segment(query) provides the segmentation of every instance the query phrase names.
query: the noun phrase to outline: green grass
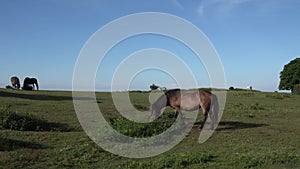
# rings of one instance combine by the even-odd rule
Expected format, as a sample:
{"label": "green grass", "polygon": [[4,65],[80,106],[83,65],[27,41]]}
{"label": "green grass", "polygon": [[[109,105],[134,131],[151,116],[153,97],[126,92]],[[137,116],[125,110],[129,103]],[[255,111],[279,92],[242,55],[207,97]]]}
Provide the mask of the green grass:
{"label": "green grass", "polygon": [[[0,89],[0,113],[2,120],[0,126],[0,168],[196,168],[300,168],[300,95],[243,91],[229,91],[227,95],[227,102],[221,122],[216,131],[208,141],[202,144],[198,144],[199,130],[194,128],[184,140],[170,151],[154,157],[142,159],[132,159],[110,154],[91,141],[81,128],[74,111],[71,92],[55,91],[21,91],[6,89]],[[110,92],[96,93],[98,103],[106,118],[114,128],[126,135],[140,137],[146,137],[160,133],[171,125],[173,116],[172,110],[167,109],[161,118],[149,124],[138,124],[125,119],[118,114],[113,104]],[[137,109],[145,111],[149,107],[148,92],[130,92],[130,98],[133,104]],[[3,118],[13,116],[12,120],[8,120],[12,125],[4,126]],[[24,125],[29,123],[32,128],[25,130]],[[198,116],[197,125],[201,122],[202,116]],[[19,125],[21,120],[24,127],[13,127]]]}

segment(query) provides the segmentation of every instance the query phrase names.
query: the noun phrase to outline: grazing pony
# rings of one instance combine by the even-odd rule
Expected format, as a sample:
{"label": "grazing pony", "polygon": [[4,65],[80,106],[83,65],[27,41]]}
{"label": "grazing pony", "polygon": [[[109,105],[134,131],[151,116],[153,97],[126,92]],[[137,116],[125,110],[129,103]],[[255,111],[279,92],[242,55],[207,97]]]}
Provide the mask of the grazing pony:
{"label": "grazing pony", "polygon": [[38,91],[39,89],[38,83],[36,78],[32,78],[26,77],[24,80],[23,84],[23,88],[26,89],[31,89],[29,88],[33,89],[35,86]]}
{"label": "grazing pony", "polygon": [[16,89],[20,89],[20,82],[18,77],[14,76],[12,77],[11,78],[11,82],[12,86]]}
{"label": "grazing pony", "polygon": [[180,112],[181,114],[181,110],[190,111],[197,110],[201,107],[203,115],[203,120],[200,126],[200,129],[202,129],[207,119],[208,114],[209,114],[212,121],[211,125],[211,129],[215,129],[215,124],[217,124],[218,120],[218,115],[219,107],[217,97],[209,91],[201,90],[192,93],[190,92],[184,92],[179,89],[173,89],[165,92],[165,94],[159,97],[151,106],[151,116],[155,118],[156,118],[160,115],[161,111],[161,109],[168,106],[174,109],[175,116],[175,120]]}

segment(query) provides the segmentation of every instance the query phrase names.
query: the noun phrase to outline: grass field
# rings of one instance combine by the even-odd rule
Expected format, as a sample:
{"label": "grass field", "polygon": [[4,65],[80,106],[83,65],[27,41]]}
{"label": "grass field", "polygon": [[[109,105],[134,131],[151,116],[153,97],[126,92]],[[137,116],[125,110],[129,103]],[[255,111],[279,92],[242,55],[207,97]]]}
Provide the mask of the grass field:
{"label": "grass field", "polygon": [[[202,144],[198,143],[199,131],[195,127],[181,143],[169,151],[154,157],[142,159],[130,159],[111,154],[102,149],[90,140],[81,128],[74,111],[71,92],[53,91],[20,91],[4,89],[0,89],[0,162],[0,168],[196,168],[296,168],[300,168],[300,95],[294,95],[283,93],[272,93],[241,91],[228,91],[225,110],[217,130],[208,141]],[[142,125],[129,122],[119,116],[112,102],[111,93],[96,93],[98,103],[107,118],[115,128],[128,135],[135,136],[147,136],[151,135],[151,124],[146,127]],[[148,93],[132,92],[131,97],[132,102],[138,109],[145,109],[149,107],[148,98]],[[168,109],[164,116],[152,126],[164,130],[172,121],[172,111]],[[201,122],[202,117],[198,116],[197,125]],[[145,133],[145,128],[150,131]],[[128,128],[135,128],[129,131]]]}

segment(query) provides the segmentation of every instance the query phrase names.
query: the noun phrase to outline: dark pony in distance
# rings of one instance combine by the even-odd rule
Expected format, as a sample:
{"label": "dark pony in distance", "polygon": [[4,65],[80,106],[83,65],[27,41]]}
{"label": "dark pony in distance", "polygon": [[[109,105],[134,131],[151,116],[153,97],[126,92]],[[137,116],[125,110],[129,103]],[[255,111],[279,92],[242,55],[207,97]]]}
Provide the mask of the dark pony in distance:
{"label": "dark pony in distance", "polygon": [[16,89],[20,89],[20,82],[18,77],[14,76],[12,77],[11,78],[11,82],[12,86]]}
{"label": "dark pony in distance", "polygon": [[161,96],[152,104],[151,109],[151,116],[155,118],[156,118],[160,115],[161,111],[161,109],[168,106],[174,109],[175,116],[175,120],[180,112],[181,116],[182,115],[181,110],[188,111],[198,110],[200,108],[202,109],[203,117],[204,115],[200,128],[201,129],[203,128],[209,114],[210,117],[212,121],[211,125],[211,129],[215,129],[215,123],[216,125],[218,121],[218,117],[219,107],[217,97],[209,91],[203,90],[199,90],[195,92],[190,92],[182,91],[179,89],[173,89],[165,92],[165,94]]}
{"label": "dark pony in distance", "polygon": [[38,91],[39,89],[38,83],[36,78],[32,78],[26,77],[24,80],[23,85],[23,89],[28,89],[26,90],[31,89],[32,90],[35,86]]}

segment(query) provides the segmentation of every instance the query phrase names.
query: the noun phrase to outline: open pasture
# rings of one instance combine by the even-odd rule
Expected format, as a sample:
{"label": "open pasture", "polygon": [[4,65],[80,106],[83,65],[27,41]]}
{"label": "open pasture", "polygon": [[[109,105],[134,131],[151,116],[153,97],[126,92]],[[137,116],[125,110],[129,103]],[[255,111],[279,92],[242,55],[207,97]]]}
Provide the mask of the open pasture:
{"label": "open pasture", "polygon": [[[300,168],[300,95],[294,95],[283,93],[271,93],[244,91],[228,91],[226,106],[220,123],[216,131],[208,141],[202,144],[197,143],[200,131],[195,127],[181,143],[169,151],[154,157],[142,159],[131,159],[117,156],[105,151],[90,140],[81,128],[74,111],[71,92],[57,91],[23,91],[0,89],[0,168]],[[106,118],[115,129],[128,136],[141,137],[148,137],[160,133],[169,127],[173,121],[173,113],[172,109],[167,109],[161,118],[149,124],[139,124],[131,122],[121,117],[117,112],[112,101],[111,94],[107,92],[96,93],[98,103]],[[148,100],[148,92],[130,92],[132,104],[138,109],[147,110],[150,106]],[[200,125],[203,115],[199,113],[196,126]]]}

